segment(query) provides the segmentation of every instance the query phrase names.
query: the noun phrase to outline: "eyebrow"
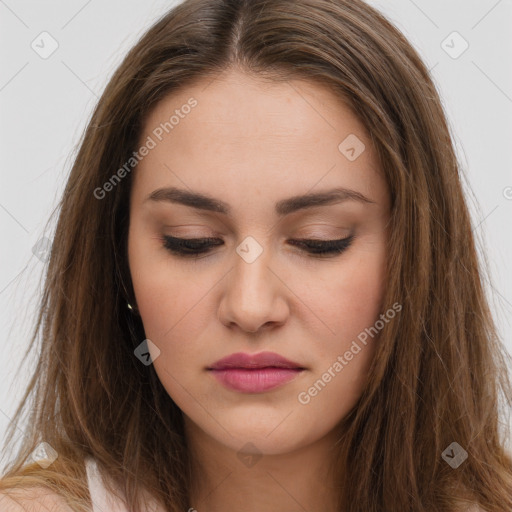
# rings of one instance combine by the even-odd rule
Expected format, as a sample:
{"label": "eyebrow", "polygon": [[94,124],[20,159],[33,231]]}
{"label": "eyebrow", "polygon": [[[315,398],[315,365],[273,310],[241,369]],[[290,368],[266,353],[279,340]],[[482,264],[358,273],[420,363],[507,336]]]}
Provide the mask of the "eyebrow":
{"label": "eyebrow", "polygon": [[[284,216],[297,211],[309,208],[337,204],[349,200],[357,201],[362,203],[375,204],[375,200],[374,202],[359,192],[341,187],[315,193],[308,193],[303,195],[299,195],[278,201],[275,206],[275,211],[278,216]],[[220,200],[204,194],[187,190],[171,187],[156,189],[143,201],[162,202],[167,202],[180,204],[197,209],[210,211],[219,213],[230,216],[232,210],[230,205]]]}

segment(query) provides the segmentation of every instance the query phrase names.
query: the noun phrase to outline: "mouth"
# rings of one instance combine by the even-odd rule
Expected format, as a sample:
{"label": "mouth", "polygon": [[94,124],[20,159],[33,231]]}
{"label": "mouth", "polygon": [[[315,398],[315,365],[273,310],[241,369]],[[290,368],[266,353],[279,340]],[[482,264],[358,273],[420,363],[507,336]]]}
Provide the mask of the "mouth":
{"label": "mouth", "polygon": [[297,365],[284,363],[279,364],[279,363],[269,365],[269,364],[254,363],[252,364],[230,364],[225,363],[221,364],[215,365],[206,369],[211,371],[230,370],[252,370],[275,369],[302,370],[305,370],[306,368]]}
{"label": "mouth", "polygon": [[305,369],[302,365],[287,359],[280,355],[272,352],[263,352],[256,354],[251,354],[239,352],[230,355],[219,360],[206,369],[210,370],[253,369],[259,370],[267,368],[298,369]]}
{"label": "mouth", "polygon": [[246,393],[261,393],[281,386],[295,378],[306,370],[304,366],[289,360],[278,354],[271,352],[263,352],[258,354],[235,353],[216,362],[207,369],[216,379],[228,389]]}
{"label": "mouth", "polygon": [[222,384],[228,389],[244,393],[261,393],[275,389],[289,382],[306,370],[302,368],[275,367],[269,366],[267,367],[258,367],[246,368],[235,367],[220,369],[209,369],[210,373]]}

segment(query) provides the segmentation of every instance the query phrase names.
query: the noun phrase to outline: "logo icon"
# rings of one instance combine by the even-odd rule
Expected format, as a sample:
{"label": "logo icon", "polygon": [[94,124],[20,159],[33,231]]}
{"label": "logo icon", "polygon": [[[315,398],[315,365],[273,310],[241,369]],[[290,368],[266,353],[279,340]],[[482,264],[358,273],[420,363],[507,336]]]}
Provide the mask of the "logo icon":
{"label": "logo icon", "polygon": [[354,134],[350,134],[339,144],[338,149],[350,162],[354,161],[364,152],[366,148],[364,143]]}
{"label": "logo icon", "polygon": [[455,469],[459,467],[468,457],[468,453],[456,442],[452,442],[442,453],[442,457],[451,467]]}
{"label": "logo icon", "polygon": [[251,263],[255,261],[263,251],[262,247],[252,236],[248,236],[242,241],[236,249],[236,251],[247,263]]}
{"label": "logo icon", "polygon": [[469,48],[469,44],[459,32],[455,31],[450,34],[443,40],[441,44],[441,48],[453,59],[457,59]]}
{"label": "logo icon", "polygon": [[49,257],[51,246],[52,245],[50,241],[47,237],[42,237],[32,248],[32,252],[37,258],[43,262],[47,261]]}
{"label": "logo icon", "polygon": [[152,364],[161,353],[160,349],[149,339],[145,339],[142,343],[138,345],[134,351],[135,356],[145,365],[148,366]]}
{"label": "logo icon", "polygon": [[41,442],[34,450],[31,454],[30,458],[44,469],[48,467],[57,459],[58,455],[57,451],[49,444],[45,442]]}
{"label": "logo icon", "polygon": [[33,40],[31,44],[31,48],[43,59],[47,59],[58,49],[59,45],[56,39],[47,32],[43,31]]}
{"label": "logo icon", "polygon": [[242,463],[249,468],[253,467],[262,457],[263,455],[253,443],[248,442],[238,451],[237,456]]}

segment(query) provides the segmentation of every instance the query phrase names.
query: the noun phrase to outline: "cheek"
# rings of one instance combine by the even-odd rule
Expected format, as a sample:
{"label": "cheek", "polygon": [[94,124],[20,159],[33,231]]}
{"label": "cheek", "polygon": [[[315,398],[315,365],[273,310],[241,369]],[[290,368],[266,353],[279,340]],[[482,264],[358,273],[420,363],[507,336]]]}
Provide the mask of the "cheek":
{"label": "cheek", "polygon": [[162,241],[157,239],[155,235],[135,220],[130,227],[128,246],[129,266],[138,309],[142,318],[146,335],[161,349],[168,339],[172,339],[174,333],[189,321],[190,315],[194,315],[195,308],[208,284],[202,276],[198,278],[198,273],[193,271],[193,263],[184,263],[172,257],[164,247]]}
{"label": "cheek", "polygon": [[207,293],[212,287],[215,280],[195,284],[188,273],[184,273],[166,266],[162,268],[153,267],[151,272],[140,275],[138,284],[134,284],[138,307],[143,323],[146,336],[159,347],[162,355],[161,361],[168,359],[168,363],[174,367],[191,360],[198,361],[198,359],[191,359],[196,351],[200,354],[199,348],[204,334],[208,329],[207,324],[215,313],[208,302]]}
{"label": "cheek", "polygon": [[142,320],[146,337],[159,348],[159,355],[153,359],[153,365],[160,381],[173,401],[184,411],[190,408],[191,397],[190,392],[197,396],[197,379],[203,366],[210,362],[205,356],[205,347],[211,342],[206,335],[211,331],[206,324],[216,312],[208,310],[207,290],[211,289],[215,280],[209,285],[191,282],[189,272],[184,272],[170,265],[153,266],[151,271],[139,274],[139,285],[134,284],[138,307]]}
{"label": "cheek", "polygon": [[374,244],[372,248],[355,252],[335,266],[319,271],[313,279],[303,282],[301,292],[304,302],[311,308],[318,320],[317,332],[323,335],[312,338],[318,341],[314,351],[322,359],[330,358],[349,349],[353,340],[355,340],[379,319],[384,291],[386,273],[384,244]]}
{"label": "cheek", "polygon": [[333,310],[333,315],[336,319],[336,308],[339,320],[337,326],[343,339],[352,339],[366,328],[372,326],[378,318],[381,308],[384,289],[385,268],[379,255],[375,254],[370,258],[360,259],[350,270],[349,274],[332,292],[333,302],[336,306]]}
{"label": "cheek", "polygon": [[[191,398],[186,391],[196,388],[195,380],[204,366],[211,362],[205,348],[211,344],[211,324],[216,315],[209,293],[215,290],[215,285],[218,280],[218,274],[193,271],[194,262],[186,263],[171,257],[168,252],[155,245],[162,242],[149,240],[148,244],[140,243],[134,230],[133,243],[129,243],[130,270],[135,294],[146,337],[159,348],[159,355],[153,359],[153,364],[159,378],[168,393],[180,407],[185,407]],[[152,243],[151,250],[145,248]]]}
{"label": "cheek", "polygon": [[309,283],[308,304],[314,305],[323,324],[321,330],[322,336],[311,336],[311,352],[316,356],[317,364],[311,377],[303,388],[299,402],[311,412],[313,417],[323,417],[327,422],[341,419],[358,400],[368,377],[368,371],[372,361],[382,324],[380,320],[386,273],[384,244],[380,245],[374,244],[370,250],[363,251],[344,260],[335,272],[331,271],[313,283]]}

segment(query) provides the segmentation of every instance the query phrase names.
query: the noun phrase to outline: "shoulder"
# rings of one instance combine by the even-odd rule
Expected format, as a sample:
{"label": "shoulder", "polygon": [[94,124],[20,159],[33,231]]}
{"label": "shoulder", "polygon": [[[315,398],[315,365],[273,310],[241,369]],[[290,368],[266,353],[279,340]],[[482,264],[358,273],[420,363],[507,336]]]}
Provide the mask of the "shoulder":
{"label": "shoulder", "polygon": [[11,489],[0,491],[0,510],[3,512],[72,512],[72,510],[65,502],[62,497],[47,489],[43,488],[28,488],[26,489]]}

